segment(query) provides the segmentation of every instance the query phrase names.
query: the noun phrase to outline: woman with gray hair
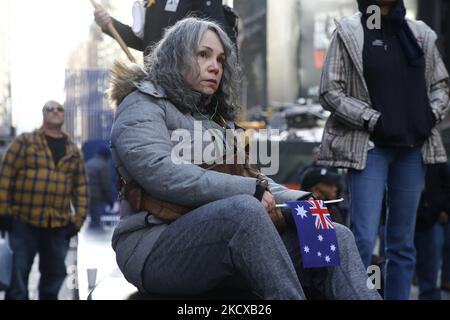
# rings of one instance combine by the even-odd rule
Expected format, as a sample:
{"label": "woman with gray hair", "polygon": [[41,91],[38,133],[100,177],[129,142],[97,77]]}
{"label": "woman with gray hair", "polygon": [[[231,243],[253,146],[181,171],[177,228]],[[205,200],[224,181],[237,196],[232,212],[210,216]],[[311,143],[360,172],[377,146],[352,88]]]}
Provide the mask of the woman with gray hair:
{"label": "woman with gray hair", "polygon": [[[349,299],[379,299],[377,291],[368,289],[366,283],[367,278],[350,230],[338,224],[335,228],[341,251],[341,263],[339,267],[311,270],[302,268],[299,245],[295,229],[286,225],[275,206],[279,203],[309,197],[309,193],[287,189],[258,173],[247,165],[241,166],[242,172],[211,170],[195,160],[213,140],[216,146],[229,147],[219,157],[236,152],[223,137],[226,130],[236,130],[234,122],[238,109],[236,102],[239,85],[239,68],[232,42],[216,23],[188,17],[168,29],[163,38],[146,57],[145,72],[135,65],[131,67],[117,64],[113,72],[110,96],[118,105],[111,135],[112,153],[121,182],[119,186],[124,198],[121,204],[122,218],[114,233],[112,242],[118,264],[126,279],[142,292],[173,295],[196,295],[223,288],[246,289],[263,299],[306,299],[305,290],[312,288],[326,298]],[[188,147],[181,154],[174,152],[181,136]],[[208,128],[212,138],[208,141],[197,141]],[[240,166],[230,165],[232,169]]]}

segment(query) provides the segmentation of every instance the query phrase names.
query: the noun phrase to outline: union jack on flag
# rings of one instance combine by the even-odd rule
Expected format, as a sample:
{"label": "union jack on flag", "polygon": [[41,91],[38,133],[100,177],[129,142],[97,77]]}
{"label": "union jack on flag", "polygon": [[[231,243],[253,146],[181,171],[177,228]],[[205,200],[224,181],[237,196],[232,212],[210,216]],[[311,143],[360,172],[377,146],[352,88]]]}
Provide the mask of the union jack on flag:
{"label": "union jack on flag", "polygon": [[309,210],[312,216],[316,217],[315,223],[315,227],[318,229],[334,229],[333,223],[332,222],[330,213],[327,208],[323,203],[323,201],[311,200],[313,201],[308,201],[311,205],[310,209]]}
{"label": "union jack on flag", "polygon": [[306,268],[331,267],[340,265],[339,249],[335,230],[330,213],[323,201],[319,200],[314,200],[310,201],[304,201],[288,202],[287,205],[291,210],[296,226],[299,240],[303,266]]}

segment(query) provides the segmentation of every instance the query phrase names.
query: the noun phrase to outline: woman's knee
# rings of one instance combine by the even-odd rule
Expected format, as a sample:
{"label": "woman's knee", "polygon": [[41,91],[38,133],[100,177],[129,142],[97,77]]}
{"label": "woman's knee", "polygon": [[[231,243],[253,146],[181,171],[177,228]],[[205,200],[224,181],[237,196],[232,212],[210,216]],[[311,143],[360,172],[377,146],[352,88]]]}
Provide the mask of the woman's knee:
{"label": "woman's knee", "polygon": [[[239,225],[241,229],[253,228],[264,229],[264,226],[273,224],[269,215],[259,200],[252,196],[246,195],[241,195],[227,198],[228,203],[219,213],[222,219],[231,221]],[[234,226],[232,230],[237,230]]]}
{"label": "woman's knee", "polygon": [[268,216],[266,211],[262,204],[259,200],[252,196],[246,195],[240,195],[231,198],[233,210],[236,214],[238,214],[241,219],[249,219],[254,220],[257,218]]}

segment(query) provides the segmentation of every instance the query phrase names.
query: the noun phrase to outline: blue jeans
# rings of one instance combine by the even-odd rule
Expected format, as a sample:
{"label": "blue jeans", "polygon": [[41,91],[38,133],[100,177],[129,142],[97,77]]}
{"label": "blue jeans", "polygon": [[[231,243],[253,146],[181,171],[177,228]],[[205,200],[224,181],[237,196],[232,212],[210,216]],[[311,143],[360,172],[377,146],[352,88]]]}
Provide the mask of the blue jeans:
{"label": "blue jeans", "polygon": [[350,198],[350,216],[351,228],[355,236],[356,243],[365,266],[369,266],[374,248],[380,221],[380,215],[382,206],[383,194],[386,187],[388,200],[387,207],[387,216],[385,233],[385,250],[386,258],[384,298],[406,300],[410,295],[411,280],[414,272],[415,262],[414,230],[417,210],[424,181],[424,166],[422,162],[421,152],[419,147],[411,149],[375,147],[368,152],[366,169],[362,170],[350,170],[348,179]]}
{"label": "blue jeans", "polygon": [[101,227],[101,216],[104,215],[105,211],[105,207],[106,203],[104,201],[95,199],[91,199],[89,202],[89,215],[91,219],[90,222],[89,226],[95,228]]}
{"label": "blue jeans", "polygon": [[39,270],[41,275],[39,285],[39,299],[44,300],[56,300],[62,284],[66,276],[65,258],[69,247],[69,239],[67,236],[67,230],[65,227],[52,229],[48,228],[39,228],[14,220],[10,233],[10,244],[14,253],[13,258],[13,270],[11,284],[5,295],[6,300],[28,300],[28,282],[29,276],[36,253],[39,253]]}

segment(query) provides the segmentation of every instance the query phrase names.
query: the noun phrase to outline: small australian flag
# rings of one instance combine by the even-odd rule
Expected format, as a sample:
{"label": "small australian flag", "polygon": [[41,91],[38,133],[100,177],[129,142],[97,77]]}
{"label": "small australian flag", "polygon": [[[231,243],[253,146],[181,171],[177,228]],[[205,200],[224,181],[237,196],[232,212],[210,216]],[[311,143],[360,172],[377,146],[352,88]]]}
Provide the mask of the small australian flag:
{"label": "small australian flag", "polygon": [[296,224],[297,232],[299,240],[303,263],[304,268],[330,267],[340,265],[339,251],[336,234],[330,213],[322,200],[305,201],[287,202]]}

